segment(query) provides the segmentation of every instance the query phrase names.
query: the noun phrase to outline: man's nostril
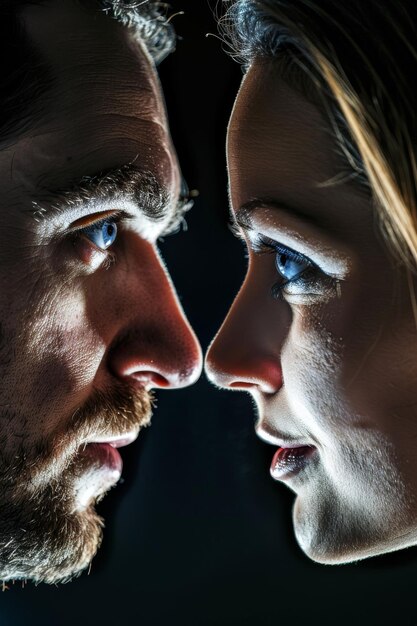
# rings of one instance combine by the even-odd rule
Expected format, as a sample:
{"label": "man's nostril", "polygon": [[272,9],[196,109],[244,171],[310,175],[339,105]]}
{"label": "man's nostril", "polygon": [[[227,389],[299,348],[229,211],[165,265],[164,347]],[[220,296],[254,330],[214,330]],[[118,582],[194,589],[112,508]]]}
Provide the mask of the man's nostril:
{"label": "man's nostril", "polygon": [[143,370],[145,371],[140,371],[131,373],[130,376],[136,381],[141,383],[145,386],[151,388],[165,388],[170,386],[170,381],[166,378],[157,372],[149,371]]}

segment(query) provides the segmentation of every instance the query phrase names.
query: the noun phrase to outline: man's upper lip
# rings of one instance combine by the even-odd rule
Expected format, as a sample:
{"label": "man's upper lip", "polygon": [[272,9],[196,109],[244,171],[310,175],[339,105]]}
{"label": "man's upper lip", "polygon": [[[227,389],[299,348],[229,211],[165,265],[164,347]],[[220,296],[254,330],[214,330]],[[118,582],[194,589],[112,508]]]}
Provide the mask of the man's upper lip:
{"label": "man's upper lip", "polygon": [[128,445],[134,441],[138,437],[139,431],[137,431],[130,433],[126,433],[119,436],[107,436],[99,437],[93,440],[89,440],[87,443],[89,444],[94,443],[105,443],[110,445],[115,448],[123,447]]}

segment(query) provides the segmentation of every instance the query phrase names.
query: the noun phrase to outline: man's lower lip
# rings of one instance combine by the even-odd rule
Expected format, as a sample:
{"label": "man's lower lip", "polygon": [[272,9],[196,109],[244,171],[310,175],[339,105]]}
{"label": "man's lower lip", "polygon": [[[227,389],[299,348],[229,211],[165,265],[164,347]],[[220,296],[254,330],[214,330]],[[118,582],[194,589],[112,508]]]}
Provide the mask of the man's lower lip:
{"label": "man's lower lip", "polygon": [[117,448],[108,443],[89,443],[85,448],[82,454],[87,456],[101,467],[109,470],[109,472],[113,472],[121,475],[123,465],[122,460]]}
{"label": "man's lower lip", "polygon": [[286,480],[296,475],[306,468],[315,452],[316,452],[316,448],[312,446],[298,446],[300,447],[288,448],[279,448],[273,457],[270,469],[271,476],[276,480]]}

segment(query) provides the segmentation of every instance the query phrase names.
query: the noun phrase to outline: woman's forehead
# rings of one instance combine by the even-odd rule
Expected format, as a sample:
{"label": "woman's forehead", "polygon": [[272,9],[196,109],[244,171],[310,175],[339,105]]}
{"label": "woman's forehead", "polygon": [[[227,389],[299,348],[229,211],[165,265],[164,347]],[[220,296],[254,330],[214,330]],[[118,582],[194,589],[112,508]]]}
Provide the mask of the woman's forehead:
{"label": "woman's forehead", "polygon": [[228,137],[229,148],[233,148],[235,143],[249,151],[252,148],[258,152],[258,158],[274,154],[275,158],[284,158],[288,164],[292,153],[296,151],[297,159],[310,156],[313,150],[316,154],[315,163],[319,158],[330,171],[334,163],[333,153],[335,149],[325,120],[315,106],[293,90],[278,74],[270,64],[261,63],[252,65],[242,84],[230,121]]}
{"label": "woman's forehead", "polygon": [[355,224],[361,229],[365,220],[373,229],[371,204],[358,187],[351,182],[329,124],[316,106],[290,87],[271,64],[261,62],[252,65],[241,86],[229,125],[228,138],[228,161],[232,202],[235,209],[255,198],[269,198],[288,205],[297,207],[305,214],[309,214],[326,228],[343,232],[346,227]]}

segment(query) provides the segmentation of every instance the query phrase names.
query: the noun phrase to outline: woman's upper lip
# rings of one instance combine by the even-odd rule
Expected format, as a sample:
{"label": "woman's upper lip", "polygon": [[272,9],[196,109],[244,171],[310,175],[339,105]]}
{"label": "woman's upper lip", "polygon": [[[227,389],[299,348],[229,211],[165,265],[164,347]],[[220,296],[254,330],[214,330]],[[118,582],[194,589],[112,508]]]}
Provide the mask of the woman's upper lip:
{"label": "woman's upper lip", "polygon": [[256,428],[256,432],[259,438],[269,444],[283,448],[289,448],[287,449],[302,447],[315,447],[314,445],[305,439],[303,439],[285,434],[275,430],[266,429],[264,424],[257,426]]}
{"label": "woman's upper lip", "polygon": [[303,448],[306,447],[314,448],[315,446],[310,443],[304,441],[302,442],[289,441],[281,439],[275,439],[272,443],[280,448],[287,449]]}

